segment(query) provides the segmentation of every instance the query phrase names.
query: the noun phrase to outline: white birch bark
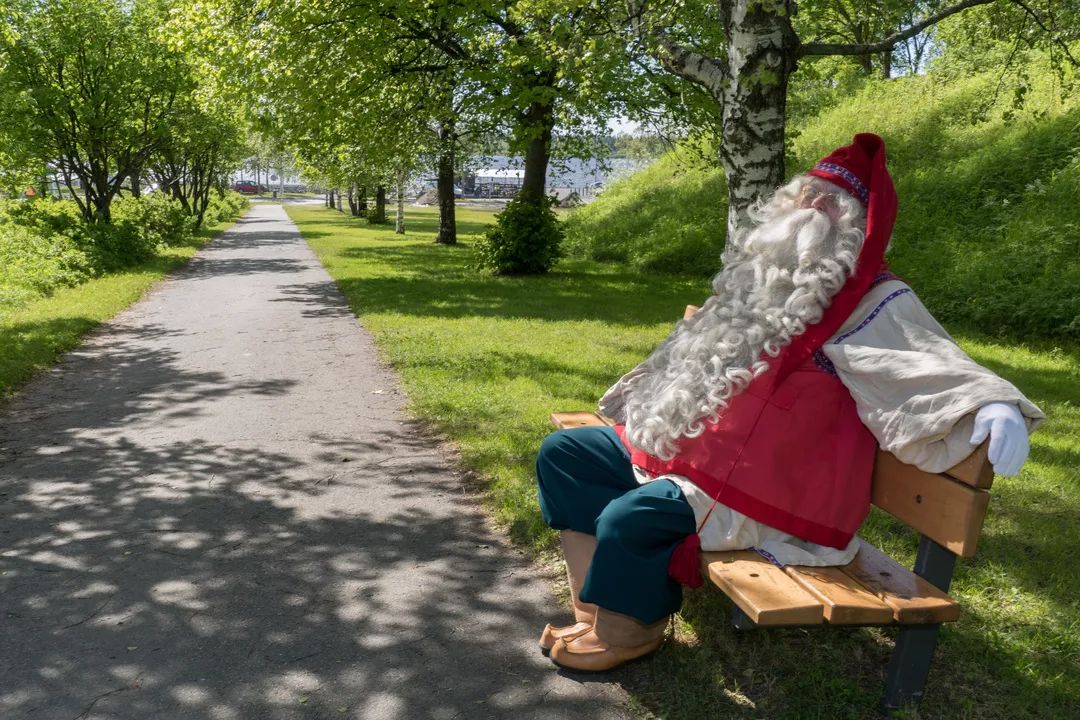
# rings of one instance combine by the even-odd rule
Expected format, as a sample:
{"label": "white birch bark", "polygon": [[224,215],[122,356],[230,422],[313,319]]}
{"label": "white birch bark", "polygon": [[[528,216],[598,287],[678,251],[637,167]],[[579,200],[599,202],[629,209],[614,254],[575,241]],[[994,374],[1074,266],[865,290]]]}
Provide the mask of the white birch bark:
{"label": "white birch bark", "polygon": [[404,185],[406,180],[404,171],[399,170],[397,174],[396,195],[396,206],[395,233],[400,234],[405,234],[404,203]]}
{"label": "white birch bark", "polygon": [[795,5],[789,0],[738,0],[731,3],[727,24],[728,80],[724,85],[722,104],[722,140],[720,152],[728,187],[729,205],[727,232],[730,239],[747,226],[749,209],[755,201],[770,194],[784,180],[784,146],[787,82],[789,73],[794,69],[794,51],[799,43],[789,22]]}
{"label": "white birch bark", "polygon": [[750,208],[755,201],[770,194],[782,182],[784,174],[784,145],[787,78],[794,68],[798,40],[791,25],[791,16],[795,10],[793,0],[720,0],[719,8],[727,42],[727,58],[713,58],[678,45],[661,29],[646,27],[644,23],[645,0],[627,0],[631,21],[639,37],[647,36],[653,45],[659,47],[658,58],[669,71],[682,76],[706,89],[719,105],[721,146],[718,150],[727,181],[729,206],[726,236],[733,237],[748,224]]}

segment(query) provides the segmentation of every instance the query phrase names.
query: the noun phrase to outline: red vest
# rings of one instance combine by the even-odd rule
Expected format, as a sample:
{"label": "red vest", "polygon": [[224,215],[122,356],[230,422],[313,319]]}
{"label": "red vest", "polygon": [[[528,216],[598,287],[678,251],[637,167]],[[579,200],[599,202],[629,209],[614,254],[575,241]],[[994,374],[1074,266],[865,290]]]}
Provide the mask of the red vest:
{"label": "red vest", "polygon": [[721,503],[753,519],[813,543],[838,548],[845,548],[869,511],[871,474],[877,447],[875,439],[859,419],[853,398],[837,377],[820,367],[809,357],[777,383],[779,362],[732,399],[716,424],[708,424],[702,436],[678,440],[679,452],[672,461],[664,461],[629,444],[622,424],[615,428],[630,452],[632,462],[654,475],[682,474]]}

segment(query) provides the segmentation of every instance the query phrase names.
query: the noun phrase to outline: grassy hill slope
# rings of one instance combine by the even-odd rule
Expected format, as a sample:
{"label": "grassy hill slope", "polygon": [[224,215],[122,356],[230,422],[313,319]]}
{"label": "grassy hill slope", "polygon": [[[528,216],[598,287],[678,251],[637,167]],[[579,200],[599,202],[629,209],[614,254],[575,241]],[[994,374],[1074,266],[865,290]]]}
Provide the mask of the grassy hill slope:
{"label": "grassy hill slope", "polygon": [[[1080,97],[1063,95],[1059,80],[1047,65],[1031,66],[1023,93],[1001,81],[1000,68],[959,78],[936,74],[872,84],[847,102],[790,131],[793,139],[788,167],[791,173],[806,169],[834,147],[849,142],[855,132],[871,131],[883,135],[888,147],[890,168],[900,196],[900,210],[890,255],[891,267],[915,286],[926,303],[943,321],[973,326],[995,335],[1080,339]],[[718,269],[726,215],[726,193],[722,171],[693,162],[694,152],[671,153],[641,172],[609,188],[599,199],[568,217],[566,247],[571,256],[623,263],[641,271],[710,274]]]}

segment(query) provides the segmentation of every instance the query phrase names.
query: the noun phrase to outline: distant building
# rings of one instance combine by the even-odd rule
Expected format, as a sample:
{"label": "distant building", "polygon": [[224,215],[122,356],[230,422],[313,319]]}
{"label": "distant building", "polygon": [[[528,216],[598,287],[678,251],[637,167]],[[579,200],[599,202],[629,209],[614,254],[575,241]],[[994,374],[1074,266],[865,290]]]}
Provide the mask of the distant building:
{"label": "distant building", "polygon": [[[586,201],[594,197],[597,192],[612,181],[640,169],[645,163],[641,161],[618,158],[609,159],[605,161],[570,158],[565,160],[552,161],[549,165],[546,183],[547,192],[561,200],[573,194]],[[495,156],[479,159],[480,167],[464,174],[461,179],[461,186],[465,197],[485,197],[506,198],[511,197],[522,187],[524,168],[521,158],[505,156]]]}
{"label": "distant building", "polygon": [[493,166],[477,169],[472,175],[463,175],[462,182],[463,194],[468,197],[485,197],[490,198],[511,197],[519,190],[523,183],[524,169],[512,167],[507,163],[504,167]]}

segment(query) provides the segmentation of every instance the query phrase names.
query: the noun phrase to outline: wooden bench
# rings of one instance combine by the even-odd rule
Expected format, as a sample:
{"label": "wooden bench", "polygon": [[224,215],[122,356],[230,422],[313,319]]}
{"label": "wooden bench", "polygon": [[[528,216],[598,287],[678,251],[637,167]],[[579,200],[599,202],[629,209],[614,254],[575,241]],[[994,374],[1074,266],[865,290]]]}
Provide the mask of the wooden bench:
{"label": "wooden bench", "polygon": [[[878,549],[863,541],[855,559],[844,567],[780,567],[754,550],[702,553],[703,573],[733,601],[733,625],[738,629],[824,625],[863,626],[899,626],[896,644],[889,664],[882,707],[885,712],[917,705],[922,697],[941,623],[957,621],[960,611],[957,602],[947,594],[958,556],[973,557],[988,506],[990,487],[994,478],[985,444],[958,465],[941,474],[928,473],[901,462],[891,453],[878,450],[872,481],[872,503],[921,534],[914,570],[909,570]],[[609,419],[592,412],[552,413],[551,422],[560,429],[612,423]],[[698,308],[687,307],[687,317]]]}

